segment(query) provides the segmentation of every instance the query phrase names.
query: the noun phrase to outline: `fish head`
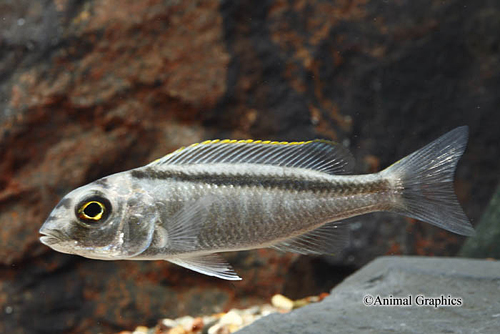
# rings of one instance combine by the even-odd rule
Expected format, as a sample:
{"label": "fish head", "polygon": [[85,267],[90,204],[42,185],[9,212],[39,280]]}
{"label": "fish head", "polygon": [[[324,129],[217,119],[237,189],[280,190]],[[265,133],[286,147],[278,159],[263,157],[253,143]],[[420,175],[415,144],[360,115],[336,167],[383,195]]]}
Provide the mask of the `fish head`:
{"label": "fish head", "polygon": [[55,250],[63,253],[74,254],[93,259],[114,260],[131,258],[145,251],[150,245],[153,238],[156,223],[159,217],[154,201],[148,193],[133,183],[125,173],[119,173],[96,181],[76,189],[67,194],[52,211],[40,230],[40,241]]}

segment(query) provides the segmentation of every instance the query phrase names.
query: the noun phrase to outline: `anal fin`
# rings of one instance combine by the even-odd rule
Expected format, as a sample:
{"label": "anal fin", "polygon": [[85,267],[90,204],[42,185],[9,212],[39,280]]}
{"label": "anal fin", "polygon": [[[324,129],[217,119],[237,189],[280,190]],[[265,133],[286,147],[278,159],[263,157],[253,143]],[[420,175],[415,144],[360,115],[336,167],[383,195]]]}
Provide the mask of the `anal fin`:
{"label": "anal fin", "polygon": [[290,252],[302,254],[328,254],[332,255],[337,253],[349,242],[349,230],[347,225],[337,222],[330,222],[316,229],[306,233],[280,242],[272,246],[272,248],[287,252]]}
{"label": "anal fin", "polygon": [[220,255],[216,254],[209,254],[207,255],[200,255],[191,257],[171,259],[166,260],[170,262],[191,270],[204,274],[217,277],[222,279],[229,280],[242,280],[234,271],[230,264],[227,263]]}

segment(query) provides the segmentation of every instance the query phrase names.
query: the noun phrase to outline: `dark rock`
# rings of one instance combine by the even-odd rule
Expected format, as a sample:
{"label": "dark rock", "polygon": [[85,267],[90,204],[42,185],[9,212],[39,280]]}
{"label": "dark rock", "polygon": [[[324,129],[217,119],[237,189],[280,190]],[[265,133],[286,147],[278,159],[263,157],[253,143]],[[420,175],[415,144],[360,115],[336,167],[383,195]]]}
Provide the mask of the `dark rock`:
{"label": "dark rock", "polygon": [[[237,332],[238,334],[305,333],[462,333],[466,332],[497,333],[500,325],[500,262],[492,261],[445,258],[395,257],[378,258],[351,276],[331,291],[330,295],[321,302],[312,304],[286,314],[273,314],[263,318]],[[395,305],[397,298],[411,300],[408,306],[365,306],[363,300],[372,300],[375,304],[378,296],[390,301]],[[439,302],[448,306],[434,307]],[[430,299],[426,302],[428,306],[424,306],[424,298]],[[453,302],[462,306],[450,306]],[[370,295],[374,299],[363,299]]]}
{"label": "dark rock", "polygon": [[464,244],[459,254],[464,257],[483,258],[491,258],[500,259],[500,187],[499,187],[489,203],[488,207],[482,217],[480,222],[476,227],[476,236],[468,239]]}
{"label": "dark rock", "polygon": [[498,26],[500,10],[498,2],[453,0],[440,3],[322,1],[262,1],[257,7],[253,1],[171,1],[151,0],[138,2],[81,0],[39,1],[20,0],[0,3],[0,232],[0,311],[0,332],[74,331],[103,332],[133,327],[138,323],[152,324],[158,318],[196,312],[208,313],[226,308],[263,302],[279,291],[296,298],[324,291],[361,265],[382,254],[455,255],[464,239],[429,225],[387,214],[359,217],[351,224],[353,241],[341,255],[321,259],[263,250],[227,255],[244,281],[235,283],[222,282],[166,263],[98,262],[55,253],[38,242],[38,230],[48,214],[66,192],[103,176],[142,165],[184,145],[217,137],[301,140],[319,137],[337,140],[351,147],[358,161],[358,172],[370,172],[384,167],[456,126],[469,124],[472,138],[457,173],[457,195],[471,219],[478,219],[498,181],[499,133],[493,125],[499,122],[500,87],[499,44]]}

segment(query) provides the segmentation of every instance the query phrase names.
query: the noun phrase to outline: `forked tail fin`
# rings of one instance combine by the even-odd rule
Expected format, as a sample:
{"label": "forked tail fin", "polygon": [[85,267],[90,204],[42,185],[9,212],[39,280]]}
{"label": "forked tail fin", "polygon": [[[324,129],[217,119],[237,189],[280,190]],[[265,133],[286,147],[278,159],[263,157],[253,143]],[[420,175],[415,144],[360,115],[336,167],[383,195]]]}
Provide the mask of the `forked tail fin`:
{"label": "forked tail fin", "polygon": [[393,211],[409,217],[424,221],[458,234],[470,236],[476,233],[459,204],[455,195],[453,187],[453,179],[456,166],[465,149],[468,136],[468,126],[463,126],[455,129],[442,136],[426,146],[402,159],[380,173],[393,180],[402,188],[402,195],[396,202]]}

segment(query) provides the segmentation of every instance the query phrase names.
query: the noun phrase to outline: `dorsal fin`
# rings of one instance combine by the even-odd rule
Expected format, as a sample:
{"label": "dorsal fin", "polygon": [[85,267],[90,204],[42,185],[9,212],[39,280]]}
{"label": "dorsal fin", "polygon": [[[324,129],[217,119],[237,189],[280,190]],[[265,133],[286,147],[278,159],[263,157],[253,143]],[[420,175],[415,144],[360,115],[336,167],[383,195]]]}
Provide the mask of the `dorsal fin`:
{"label": "dorsal fin", "polygon": [[278,142],[254,140],[211,140],[198,143],[177,150],[170,154],[149,164],[149,167],[167,165],[212,164],[217,163],[234,164],[238,163],[257,164],[264,164],[276,166],[303,168],[334,174],[346,174],[352,171],[354,160],[351,154],[340,144],[325,140],[316,140],[300,142]]}

